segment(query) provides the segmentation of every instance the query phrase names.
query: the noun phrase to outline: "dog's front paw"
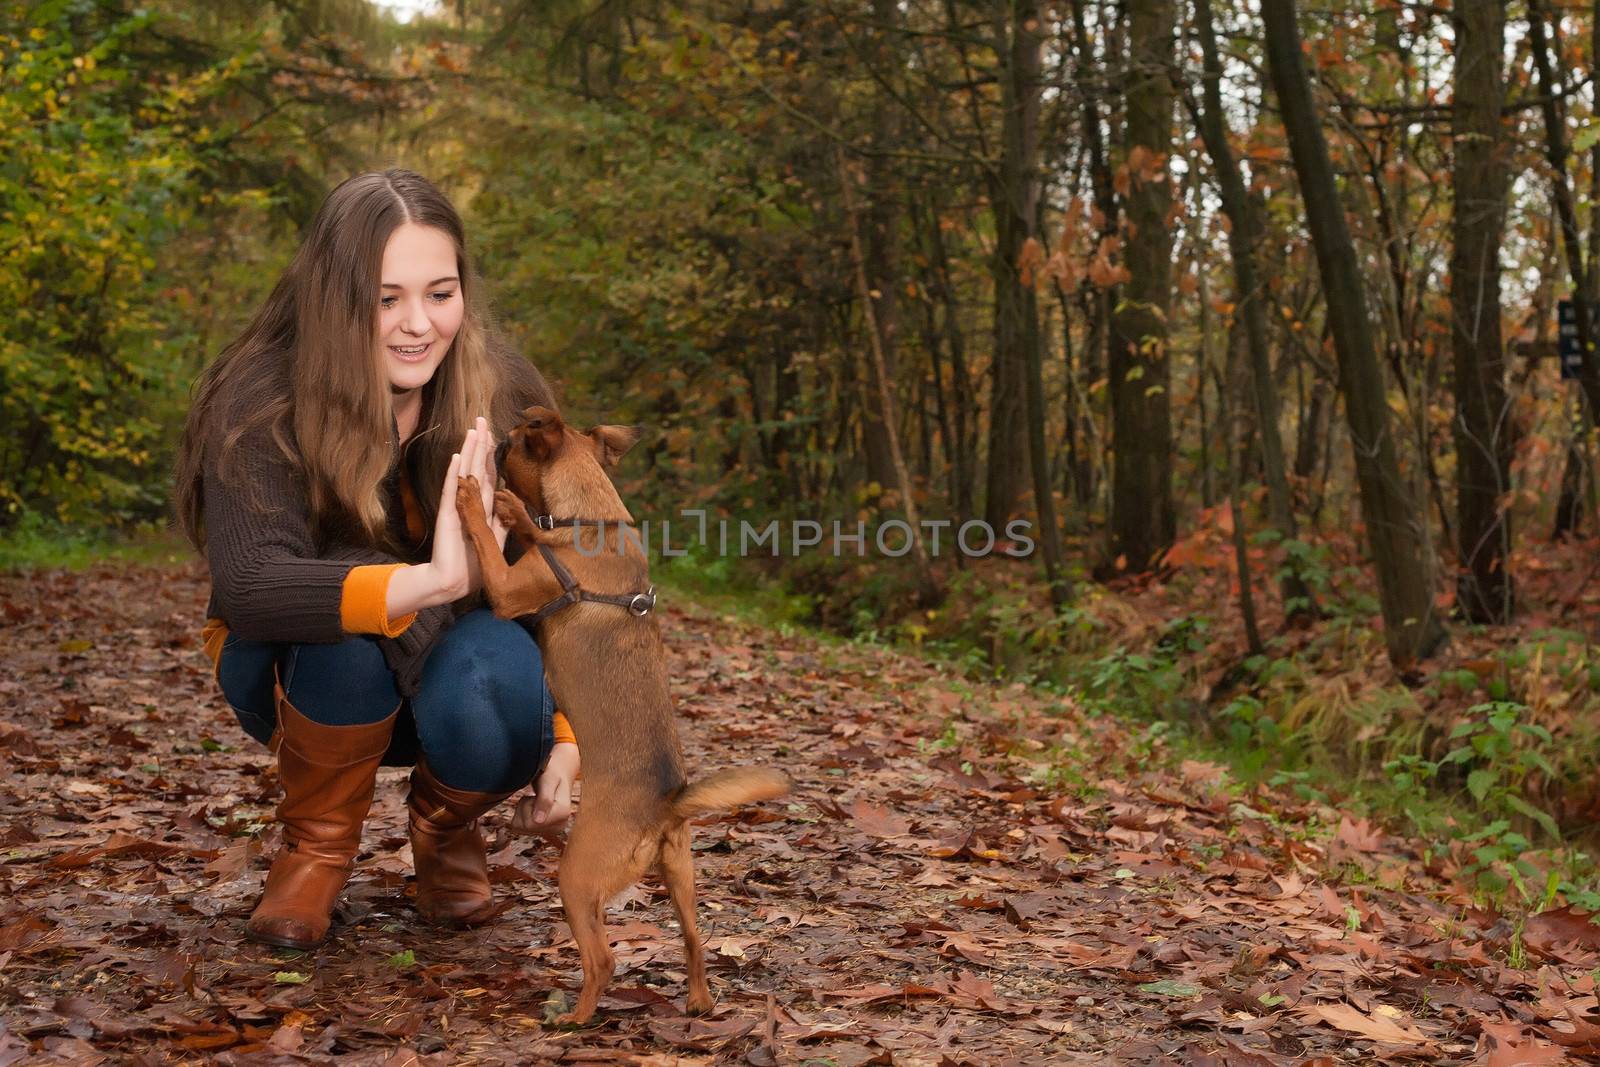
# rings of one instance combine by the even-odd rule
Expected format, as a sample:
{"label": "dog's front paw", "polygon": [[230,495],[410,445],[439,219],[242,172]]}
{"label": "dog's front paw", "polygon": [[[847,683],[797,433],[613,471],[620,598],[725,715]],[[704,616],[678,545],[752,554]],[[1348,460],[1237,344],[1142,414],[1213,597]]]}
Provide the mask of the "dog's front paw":
{"label": "dog's front paw", "polygon": [[527,510],[521,499],[509,490],[501,489],[496,491],[494,498],[494,515],[506,528],[514,528],[527,521]]}
{"label": "dog's front paw", "polygon": [[463,519],[475,512],[482,515],[481,490],[476,477],[472,475],[467,475],[459,478],[456,496],[456,503],[458,511]]}

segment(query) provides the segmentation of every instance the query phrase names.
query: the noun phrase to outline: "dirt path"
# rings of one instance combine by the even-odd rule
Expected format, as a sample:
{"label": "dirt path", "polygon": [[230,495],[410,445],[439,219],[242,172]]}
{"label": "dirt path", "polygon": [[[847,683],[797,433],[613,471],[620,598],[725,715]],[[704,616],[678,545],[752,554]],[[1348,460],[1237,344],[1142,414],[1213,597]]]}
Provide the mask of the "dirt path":
{"label": "dirt path", "polygon": [[[1228,791],[1217,767],[1192,764],[1166,774],[1139,735],[1020,688],[972,687],[913,657],[755,630],[667,600],[663,617],[691,768],[771,761],[800,781],[796,797],[702,822],[695,835],[716,1012],[703,1020],[684,1019],[681,951],[663,892],[647,884],[611,907],[619,971],[597,1025],[573,1033],[542,1024],[578,983],[578,957],[559,915],[553,846],[505,834],[506,808],[491,816],[493,873],[511,906],[493,926],[457,934],[431,930],[412,911],[401,770],[383,772],[359,867],[329,943],[313,954],[278,953],[240,937],[274,846],[275,777],[264,751],[242,734],[214,687],[196,637],[206,592],[203,570],[192,567],[0,577],[0,1065],[18,1062],[682,1063],[819,1064],[1333,1064],[1365,1059],[1500,1066],[1591,1061],[1600,1048],[1595,992],[1600,930],[1565,912],[1513,923],[1461,907],[1396,842],[1327,810]],[[1042,775],[1059,751],[1074,753],[1063,774]]]}

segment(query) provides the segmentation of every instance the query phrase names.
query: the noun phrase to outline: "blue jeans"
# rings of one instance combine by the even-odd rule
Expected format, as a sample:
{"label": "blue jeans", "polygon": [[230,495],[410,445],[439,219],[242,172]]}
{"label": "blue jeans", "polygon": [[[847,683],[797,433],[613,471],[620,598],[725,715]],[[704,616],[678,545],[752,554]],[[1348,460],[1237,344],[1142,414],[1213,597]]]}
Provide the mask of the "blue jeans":
{"label": "blue jeans", "polygon": [[274,694],[275,669],[290,703],[311,721],[332,726],[376,723],[399,709],[393,739],[382,763],[394,766],[413,765],[421,753],[435,777],[451,788],[481,792],[513,791],[529,783],[542,768],[553,746],[554,700],[546,683],[539,646],[519,623],[496,618],[487,607],[464,614],[438,638],[425,664],[418,694],[403,703],[375,637],[358,634],[338,643],[282,643],[253,641],[228,633],[219,660],[216,678],[245,732],[264,744],[271,738],[277,716]]}

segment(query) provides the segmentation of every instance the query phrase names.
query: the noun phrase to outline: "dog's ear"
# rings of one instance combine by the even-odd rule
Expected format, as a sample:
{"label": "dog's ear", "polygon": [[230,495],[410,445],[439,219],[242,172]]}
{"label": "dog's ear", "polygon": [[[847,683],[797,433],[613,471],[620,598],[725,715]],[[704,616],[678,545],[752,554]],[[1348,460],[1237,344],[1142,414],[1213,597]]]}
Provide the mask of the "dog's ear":
{"label": "dog's ear", "polygon": [[525,421],[520,428],[523,449],[536,458],[543,459],[555,454],[560,450],[565,433],[564,424],[559,414],[550,408],[539,406],[530,406],[523,411]]}
{"label": "dog's ear", "polygon": [[550,407],[535,405],[524,409],[522,414],[526,424],[533,429],[545,429],[553,426],[559,430],[563,424],[559,413]]}
{"label": "dog's ear", "polygon": [[601,425],[593,427],[588,434],[597,444],[602,465],[607,470],[614,469],[621,457],[641,438],[642,428],[635,426],[609,425]]}

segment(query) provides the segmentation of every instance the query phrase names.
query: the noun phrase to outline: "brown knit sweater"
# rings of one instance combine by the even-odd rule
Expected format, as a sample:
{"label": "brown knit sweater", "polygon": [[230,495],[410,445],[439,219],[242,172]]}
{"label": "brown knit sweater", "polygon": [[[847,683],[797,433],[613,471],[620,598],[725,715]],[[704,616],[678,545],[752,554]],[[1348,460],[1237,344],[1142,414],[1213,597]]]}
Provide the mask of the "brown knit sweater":
{"label": "brown knit sweater", "polygon": [[[350,542],[317,544],[312,535],[303,474],[283,456],[264,431],[239,441],[230,463],[229,476],[247,480],[254,500],[267,508],[252,508],[241,484],[224,482],[217,471],[215,445],[225,427],[209,427],[203,469],[203,503],[206,555],[213,584],[206,616],[239,636],[260,641],[331,643],[350,637],[352,590],[359,585],[359,598],[383,597],[393,565],[424,563],[431,555],[431,507],[424,524],[416,499],[407,500],[414,475],[393,425],[394,459],[381,488],[395,541],[410,548],[400,557]],[[438,636],[460,615],[484,604],[481,591],[450,604],[421,609],[412,617],[372,627],[402,696],[415,696],[426,658]],[[517,390],[518,409],[535,404],[554,406],[549,389],[532,365],[515,356],[507,387]],[[513,563],[523,552],[514,537],[506,542],[506,558]],[[418,427],[427,423],[426,403]]]}

